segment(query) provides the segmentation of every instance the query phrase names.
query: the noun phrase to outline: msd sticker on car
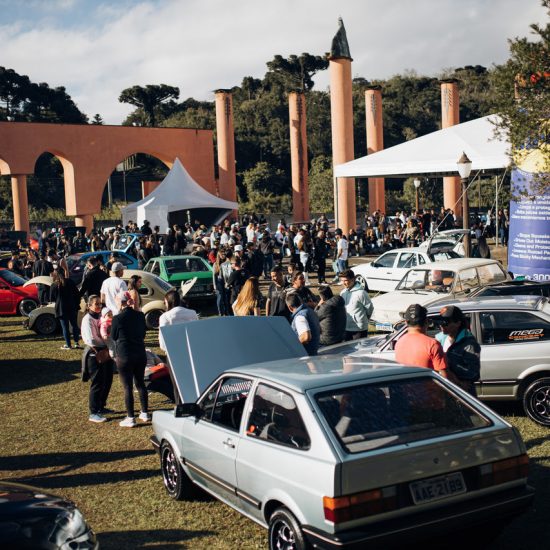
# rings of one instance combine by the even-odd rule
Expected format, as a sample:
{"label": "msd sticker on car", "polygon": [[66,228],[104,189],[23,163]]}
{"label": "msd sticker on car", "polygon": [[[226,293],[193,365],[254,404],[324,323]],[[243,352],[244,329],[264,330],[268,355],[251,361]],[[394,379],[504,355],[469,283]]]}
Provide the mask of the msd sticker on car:
{"label": "msd sticker on car", "polygon": [[544,335],[544,329],[529,329],[527,330],[521,330],[513,331],[508,335],[508,339],[513,341],[526,340],[534,340],[542,338]]}

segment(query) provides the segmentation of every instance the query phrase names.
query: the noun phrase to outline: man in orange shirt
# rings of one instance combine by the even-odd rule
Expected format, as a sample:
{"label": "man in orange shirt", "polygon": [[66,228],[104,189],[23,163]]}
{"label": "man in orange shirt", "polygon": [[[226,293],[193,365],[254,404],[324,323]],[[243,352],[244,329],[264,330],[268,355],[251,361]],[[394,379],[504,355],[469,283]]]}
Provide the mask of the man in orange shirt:
{"label": "man in orange shirt", "polygon": [[407,309],[404,316],[407,323],[407,333],[398,340],[395,347],[395,360],[401,364],[410,365],[427,368],[434,370],[443,377],[447,379],[447,365],[446,358],[441,345],[436,339],[430,337],[426,335],[428,325],[426,308],[418,304],[412,304]]}

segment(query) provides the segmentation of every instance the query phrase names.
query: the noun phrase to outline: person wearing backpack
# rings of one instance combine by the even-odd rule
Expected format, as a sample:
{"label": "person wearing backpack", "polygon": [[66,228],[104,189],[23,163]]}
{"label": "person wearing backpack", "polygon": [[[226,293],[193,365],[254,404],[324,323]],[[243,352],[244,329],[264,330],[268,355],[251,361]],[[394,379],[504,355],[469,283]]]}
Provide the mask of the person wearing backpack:
{"label": "person wearing backpack", "polygon": [[475,337],[469,330],[466,318],[458,306],[451,305],[443,307],[440,311],[438,321],[442,331],[435,336],[442,346],[447,358],[448,368],[457,380],[451,379],[464,390],[476,397],[475,383],[480,377],[480,356],[481,348]]}

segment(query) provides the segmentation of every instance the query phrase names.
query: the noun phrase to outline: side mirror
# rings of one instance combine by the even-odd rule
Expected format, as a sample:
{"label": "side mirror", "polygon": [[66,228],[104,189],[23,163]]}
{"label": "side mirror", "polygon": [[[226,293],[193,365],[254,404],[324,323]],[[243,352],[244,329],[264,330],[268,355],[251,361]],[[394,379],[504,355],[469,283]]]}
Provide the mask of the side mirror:
{"label": "side mirror", "polygon": [[174,417],[179,418],[193,416],[198,418],[202,415],[202,409],[195,403],[182,403],[184,404],[179,404],[175,406]]}

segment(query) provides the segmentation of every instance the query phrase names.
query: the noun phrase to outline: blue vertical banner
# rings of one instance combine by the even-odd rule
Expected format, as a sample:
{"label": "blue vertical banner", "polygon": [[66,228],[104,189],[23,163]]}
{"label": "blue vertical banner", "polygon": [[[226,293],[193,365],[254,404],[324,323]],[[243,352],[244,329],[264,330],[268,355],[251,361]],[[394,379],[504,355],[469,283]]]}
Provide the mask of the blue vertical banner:
{"label": "blue vertical banner", "polygon": [[[510,203],[510,219],[508,249],[508,270],[513,273],[515,277],[522,276],[535,281],[541,281],[550,280],[550,192],[543,194],[537,194],[536,186],[533,179],[537,176],[535,166],[531,163],[527,163],[513,170],[511,178],[511,193],[513,198]],[[526,196],[519,198],[521,190],[526,192]]]}

